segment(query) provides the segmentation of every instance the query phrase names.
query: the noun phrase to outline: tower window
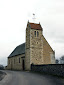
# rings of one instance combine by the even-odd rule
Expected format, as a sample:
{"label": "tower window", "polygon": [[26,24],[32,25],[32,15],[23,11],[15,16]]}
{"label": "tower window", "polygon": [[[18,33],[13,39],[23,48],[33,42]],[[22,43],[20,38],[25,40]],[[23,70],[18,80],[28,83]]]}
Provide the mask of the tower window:
{"label": "tower window", "polygon": [[39,32],[37,30],[37,38],[39,36]]}
{"label": "tower window", "polygon": [[36,38],[36,31],[34,33]]}
{"label": "tower window", "polygon": [[37,43],[38,45],[38,42]]}

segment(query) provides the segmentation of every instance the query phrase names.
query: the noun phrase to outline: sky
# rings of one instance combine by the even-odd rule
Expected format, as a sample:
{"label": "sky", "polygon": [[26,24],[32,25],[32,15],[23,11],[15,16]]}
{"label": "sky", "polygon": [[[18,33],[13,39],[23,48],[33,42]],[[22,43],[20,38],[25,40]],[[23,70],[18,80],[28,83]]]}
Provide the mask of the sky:
{"label": "sky", "polygon": [[[29,20],[29,22],[39,23],[39,21],[43,29],[43,34],[48,42],[49,42],[50,46],[55,50],[55,58],[59,58],[58,59],[63,55],[64,55],[64,0],[0,0],[0,64],[7,65],[7,58],[14,49],[17,46],[25,42],[25,36],[26,36],[25,32],[28,20]],[[33,18],[33,12],[35,15],[35,21]]]}

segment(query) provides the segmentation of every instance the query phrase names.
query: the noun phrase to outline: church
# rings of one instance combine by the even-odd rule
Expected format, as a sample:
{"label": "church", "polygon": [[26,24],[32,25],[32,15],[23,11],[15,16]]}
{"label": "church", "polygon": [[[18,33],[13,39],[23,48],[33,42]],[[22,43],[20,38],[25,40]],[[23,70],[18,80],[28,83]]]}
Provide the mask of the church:
{"label": "church", "polygon": [[28,21],[26,28],[26,39],[25,43],[22,44],[16,47],[8,57],[8,62],[7,69],[12,70],[31,70],[31,64],[38,65],[51,64],[55,64],[55,52],[51,47],[45,38],[43,34],[43,29],[40,23],[36,24],[38,23],[32,23]]}

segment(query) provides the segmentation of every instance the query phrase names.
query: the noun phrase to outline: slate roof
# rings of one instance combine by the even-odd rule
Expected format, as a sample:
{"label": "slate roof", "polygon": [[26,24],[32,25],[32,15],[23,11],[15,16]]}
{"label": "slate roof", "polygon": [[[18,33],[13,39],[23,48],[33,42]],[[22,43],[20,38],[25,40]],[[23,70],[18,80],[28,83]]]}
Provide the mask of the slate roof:
{"label": "slate roof", "polygon": [[40,24],[32,23],[30,23],[31,28],[33,29],[42,30],[42,28]]}
{"label": "slate roof", "polygon": [[13,57],[18,55],[25,54],[25,43],[22,44],[16,47],[13,51],[9,56],[8,58]]}

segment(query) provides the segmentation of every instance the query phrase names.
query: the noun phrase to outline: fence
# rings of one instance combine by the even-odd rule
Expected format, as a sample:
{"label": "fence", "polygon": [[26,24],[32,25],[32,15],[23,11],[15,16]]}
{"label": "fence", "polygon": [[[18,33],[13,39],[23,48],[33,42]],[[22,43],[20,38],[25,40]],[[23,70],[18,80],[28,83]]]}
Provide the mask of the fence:
{"label": "fence", "polygon": [[64,64],[49,64],[47,65],[31,65],[31,71],[43,73],[55,75],[64,77]]}

